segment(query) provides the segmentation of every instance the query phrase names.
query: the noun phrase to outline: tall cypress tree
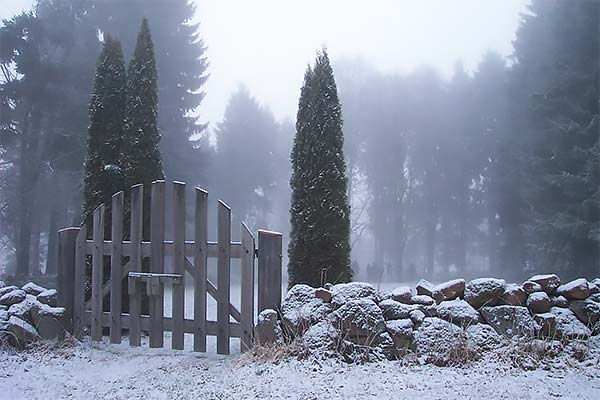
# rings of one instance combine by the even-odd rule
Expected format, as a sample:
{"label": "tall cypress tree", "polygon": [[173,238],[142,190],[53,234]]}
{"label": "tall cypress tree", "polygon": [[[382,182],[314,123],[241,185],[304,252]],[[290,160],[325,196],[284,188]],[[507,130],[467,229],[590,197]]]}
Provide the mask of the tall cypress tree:
{"label": "tall cypress tree", "polygon": [[95,208],[102,203],[109,205],[111,197],[114,193],[122,189],[123,179],[119,165],[119,156],[123,140],[123,123],[126,100],[125,93],[126,74],[123,55],[120,42],[106,35],[103,48],[98,60],[93,92],[89,106],[90,122],[87,141],[87,157],[85,163],[84,190],[84,219],[91,227],[91,217]]}
{"label": "tall cypress tree", "polygon": [[350,228],[350,209],[347,197],[347,179],[343,148],[342,113],[333,73],[326,50],[324,48],[317,56],[314,68],[307,68],[299,102],[296,126],[296,135],[291,155],[292,173],[290,184],[292,190],[291,207],[291,225],[288,269],[290,286],[299,283],[304,283],[318,287],[323,281],[332,282],[346,282],[351,280],[349,232]]}
{"label": "tall cypress tree", "polygon": [[[133,56],[128,66],[126,90],[127,98],[125,110],[125,126],[124,145],[122,151],[122,163],[125,169],[126,184],[129,186],[141,183],[145,184],[144,221],[149,221],[149,207],[150,185],[152,181],[163,178],[162,160],[159,148],[160,140],[160,134],[157,122],[157,106],[158,100],[157,81],[158,77],[152,41],[147,19],[145,17],[142,22]],[[145,222],[144,232],[146,232],[149,225]]]}

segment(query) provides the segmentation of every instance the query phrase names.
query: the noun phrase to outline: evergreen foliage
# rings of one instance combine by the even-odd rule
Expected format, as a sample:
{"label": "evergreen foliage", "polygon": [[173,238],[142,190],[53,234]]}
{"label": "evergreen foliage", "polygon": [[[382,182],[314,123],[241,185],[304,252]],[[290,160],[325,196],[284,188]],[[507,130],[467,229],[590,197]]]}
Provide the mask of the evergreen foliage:
{"label": "evergreen foliage", "polygon": [[[144,226],[149,226],[151,184],[154,180],[163,179],[162,161],[159,147],[161,138],[157,122],[157,108],[158,96],[157,83],[158,75],[154,55],[153,45],[147,19],[144,18],[137,38],[137,42],[134,52],[127,69],[126,96],[124,137],[121,155],[121,162],[124,172],[126,188],[139,183],[144,184]],[[143,232],[148,232],[146,227]]]}
{"label": "evergreen foliage", "polygon": [[124,189],[120,164],[120,154],[123,143],[123,127],[126,99],[125,90],[126,78],[124,60],[119,40],[106,35],[103,48],[98,61],[93,91],[90,103],[90,123],[88,131],[87,154],[85,165],[84,188],[84,221],[91,227],[91,219],[94,209],[103,203],[110,207],[110,201],[113,194]]}
{"label": "evergreen foliage", "polygon": [[317,55],[314,67],[307,67],[300,97],[296,125],[296,135],[291,153],[292,173],[290,184],[292,190],[291,205],[291,225],[288,268],[290,285],[301,283],[318,286],[325,282],[346,282],[351,281],[349,232],[350,226],[350,209],[347,197],[347,178],[343,149],[342,112],[333,73],[326,50],[324,49]]}

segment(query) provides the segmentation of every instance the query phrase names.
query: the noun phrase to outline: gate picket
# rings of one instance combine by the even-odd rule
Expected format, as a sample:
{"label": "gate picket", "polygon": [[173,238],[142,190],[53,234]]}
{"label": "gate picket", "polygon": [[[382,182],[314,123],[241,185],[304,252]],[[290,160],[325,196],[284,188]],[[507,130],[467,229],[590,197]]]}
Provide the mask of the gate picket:
{"label": "gate picket", "polygon": [[219,252],[217,264],[217,323],[218,327],[217,348],[217,353],[228,355],[230,352],[229,308],[230,300],[230,259],[231,251],[230,247],[231,237],[231,209],[223,201],[219,200],[218,213],[218,238]]}
{"label": "gate picket", "polygon": [[[152,182],[151,197],[151,249],[150,272],[158,274],[164,273],[164,251],[165,217],[165,182],[161,180]],[[150,334],[150,348],[157,348],[163,347],[164,339],[164,325],[163,321],[164,313],[164,299],[162,288],[165,285],[158,279],[152,279],[147,287],[147,292],[149,296],[151,325]]]}
{"label": "gate picket", "polygon": [[172,317],[173,321],[172,342],[172,349],[184,350],[184,329],[185,307],[185,214],[186,207],[185,198],[185,184],[181,182],[173,182],[173,224],[174,228],[173,245],[173,256],[174,274],[181,275],[181,283],[172,286]]}
{"label": "gate picket", "polygon": [[[143,224],[142,220],[143,210],[143,185],[139,184],[131,187],[131,212],[130,233],[131,253],[129,263],[129,272],[141,272],[141,252],[142,232]],[[129,342],[131,346],[141,346],[141,284],[137,281],[128,279],[129,309],[130,318],[129,335]]]}
{"label": "gate picket", "polygon": [[123,214],[124,194],[122,191],[113,195],[111,211],[111,253],[110,276],[111,281],[110,300],[111,325],[110,328],[110,343],[121,343],[121,334],[122,330],[121,323],[122,301],[122,250],[123,228]]}

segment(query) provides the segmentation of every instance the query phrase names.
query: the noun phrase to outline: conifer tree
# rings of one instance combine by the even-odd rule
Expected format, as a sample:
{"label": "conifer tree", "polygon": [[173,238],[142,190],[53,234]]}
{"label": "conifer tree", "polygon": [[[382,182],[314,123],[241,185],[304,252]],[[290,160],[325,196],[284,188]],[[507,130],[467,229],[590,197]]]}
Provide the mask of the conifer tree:
{"label": "conifer tree", "polygon": [[123,179],[119,165],[119,156],[123,139],[123,122],[126,99],[125,94],[126,75],[123,55],[120,42],[106,35],[103,48],[98,60],[94,85],[89,108],[90,120],[87,142],[87,157],[85,163],[84,190],[84,220],[91,226],[91,217],[95,208],[102,203],[109,205],[111,197],[114,193],[122,189]]}
{"label": "conifer tree", "polygon": [[157,82],[158,74],[154,54],[153,45],[147,19],[144,18],[141,26],[133,56],[128,66],[126,90],[127,98],[125,110],[125,132],[121,158],[124,169],[127,187],[140,183],[144,184],[144,232],[147,232],[149,213],[150,186],[153,180],[163,179],[162,161],[159,147],[160,141],[160,134],[157,123],[157,107],[158,99]]}
{"label": "conifer tree", "polygon": [[343,148],[342,113],[333,73],[326,50],[324,48],[317,56],[314,68],[308,67],[301,92],[296,125],[296,134],[291,155],[292,173],[290,184],[292,190],[291,205],[291,225],[288,268],[290,285],[301,283],[318,286],[325,282],[347,282],[351,280],[349,232],[350,228],[350,209],[347,197],[347,179]]}

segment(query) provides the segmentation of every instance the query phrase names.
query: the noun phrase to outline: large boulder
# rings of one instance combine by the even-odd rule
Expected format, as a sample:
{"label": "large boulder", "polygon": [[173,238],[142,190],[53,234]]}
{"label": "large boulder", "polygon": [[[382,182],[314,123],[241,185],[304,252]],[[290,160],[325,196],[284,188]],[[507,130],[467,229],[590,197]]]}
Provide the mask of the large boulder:
{"label": "large boulder", "polygon": [[279,324],[277,312],[271,309],[264,309],[258,316],[256,325],[254,329],[254,333],[255,341],[260,345],[268,345],[276,342],[282,339],[282,331]]}
{"label": "large boulder", "polygon": [[26,321],[19,318],[15,316],[11,316],[8,321],[7,326],[7,330],[9,333],[9,342],[16,347],[25,348],[28,344],[41,338],[34,327]]}
{"label": "large boulder", "polygon": [[535,275],[528,279],[528,281],[534,282],[539,284],[544,292],[550,294],[554,292],[561,284],[561,280],[557,275],[553,274],[544,274],[542,275]]}
{"label": "large boulder", "polygon": [[527,297],[527,293],[525,291],[521,286],[514,284],[508,284],[506,286],[500,302],[506,305],[510,305],[517,306],[525,305]]}
{"label": "large boulder", "polygon": [[360,298],[362,299],[350,300],[330,315],[329,318],[335,328],[339,330],[342,337],[349,340],[360,342],[367,338],[373,338],[386,330],[385,321],[381,309],[370,299]]}
{"label": "large boulder", "polygon": [[336,346],[339,340],[339,331],[335,328],[331,322],[326,320],[327,321],[322,321],[312,326],[306,331],[302,337],[302,344],[305,350],[311,353],[327,350],[333,350]]}
{"label": "large boulder", "polygon": [[57,305],[57,293],[56,289],[47,289],[37,295],[37,300],[41,303],[54,307]]}
{"label": "large boulder", "polygon": [[23,290],[19,289],[16,289],[4,294],[0,299],[0,304],[4,305],[11,306],[14,304],[22,302],[26,298],[26,294]]}
{"label": "large boulder", "polygon": [[556,326],[556,332],[557,336],[569,339],[579,339],[586,340],[592,333],[588,327],[582,323],[570,309],[553,307],[549,311],[555,316]]}
{"label": "large boulder", "polygon": [[36,296],[47,289],[40,286],[32,282],[28,282],[30,283],[25,284],[21,289],[25,291],[26,293],[31,295]]}
{"label": "large boulder", "polygon": [[386,329],[393,341],[396,349],[407,348],[412,347],[413,335],[413,331],[414,325],[411,319],[402,319],[398,320],[392,320],[386,322]]}
{"label": "large boulder", "polygon": [[304,284],[299,284],[294,286],[289,290],[284,299],[281,307],[282,319],[284,326],[292,335],[301,334],[312,325],[325,319],[332,310],[331,304],[322,302],[323,300],[315,296],[316,289]]}
{"label": "large boulder", "polygon": [[411,304],[412,302],[412,298],[414,294],[412,289],[408,286],[400,286],[395,288],[394,288],[391,293],[391,299],[392,299],[401,303],[407,304]]}
{"label": "large boulder", "polygon": [[446,301],[441,302],[437,307],[437,313],[438,317],[458,325],[461,326],[466,326],[479,323],[479,313],[468,303],[464,300],[458,299],[454,300]]}
{"label": "large boulder", "polygon": [[498,347],[501,343],[502,339],[500,335],[490,326],[485,324],[478,323],[468,326],[465,331],[467,340],[472,346],[476,346],[483,350],[492,350]]}
{"label": "large boulder", "polygon": [[418,305],[414,305],[404,304],[391,299],[380,301],[379,306],[383,314],[385,320],[390,320],[405,319],[410,317],[410,313],[415,310],[419,310],[423,311],[423,306]]}
{"label": "large boulder", "polygon": [[432,293],[432,296],[438,304],[443,301],[452,300],[463,296],[465,288],[465,283],[464,279],[457,279],[448,281],[435,286]]}
{"label": "large boulder", "polygon": [[508,337],[519,336],[533,336],[536,330],[537,326],[526,307],[503,305],[492,307],[483,307],[480,312],[485,321],[500,334]]}
{"label": "large boulder", "polygon": [[336,284],[331,288],[332,296],[331,302],[334,308],[338,308],[350,301],[353,300],[366,298],[375,301],[377,298],[377,294],[375,289],[371,284],[363,282],[350,282],[352,283]]}
{"label": "large boulder", "polygon": [[583,278],[579,278],[562,285],[557,288],[556,291],[557,295],[561,295],[570,300],[582,300],[586,298],[590,295],[590,292],[587,280]]}
{"label": "large boulder", "polygon": [[466,284],[464,292],[464,300],[476,309],[478,309],[485,305],[496,305],[504,293],[506,285],[505,281],[503,279],[489,278],[481,278],[472,280]]}
{"label": "large boulder", "polygon": [[435,286],[430,282],[424,279],[422,279],[417,283],[416,288],[417,295],[423,295],[427,296],[432,297],[433,291]]}
{"label": "large boulder", "polygon": [[546,292],[534,292],[528,296],[527,301],[527,308],[533,313],[545,313],[551,308],[552,304],[550,298]]}
{"label": "large boulder", "polygon": [[591,329],[594,334],[600,334],[600,303],[595,302],[590,300],[577,300],[573,301],[569,304],[569,309],[574,313],[581,322]]}
{"label": "large boulder", "polygon": [[424,320],[420,327],[413,332],[414,338],[414,345],[417,355],[425,357],[426,360],[437,364],[445,364],[450,361],[450,352],[461,339],[463,333],[462,329],[455,325],[442,319],[435,317],[431,317]]}

